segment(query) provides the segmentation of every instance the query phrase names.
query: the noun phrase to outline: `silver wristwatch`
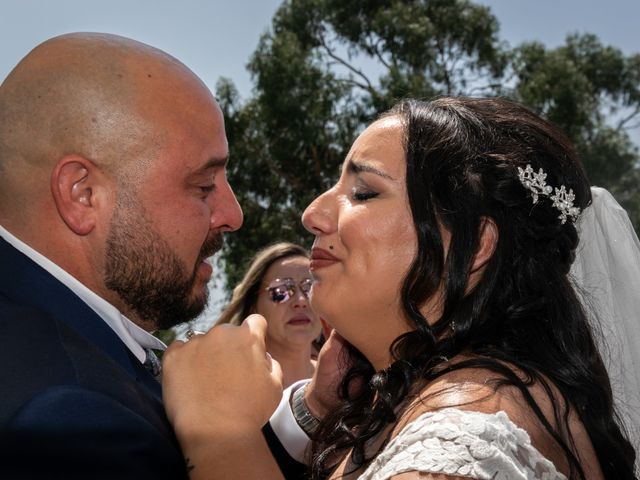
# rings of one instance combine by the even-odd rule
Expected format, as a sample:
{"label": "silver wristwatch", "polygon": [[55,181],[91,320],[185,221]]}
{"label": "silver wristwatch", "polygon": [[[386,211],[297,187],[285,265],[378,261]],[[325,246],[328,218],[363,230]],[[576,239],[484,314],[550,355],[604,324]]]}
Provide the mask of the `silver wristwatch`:
{"label": "silver wristwatch", "polygon": [[304,400],[304,394],[306,390],[307,384],[294,391],[292,395],[291,405],[293,414],[295,419],[298,424],[307,435],[311,437],[314,434],[318,427],[320,422],[309,410]]}

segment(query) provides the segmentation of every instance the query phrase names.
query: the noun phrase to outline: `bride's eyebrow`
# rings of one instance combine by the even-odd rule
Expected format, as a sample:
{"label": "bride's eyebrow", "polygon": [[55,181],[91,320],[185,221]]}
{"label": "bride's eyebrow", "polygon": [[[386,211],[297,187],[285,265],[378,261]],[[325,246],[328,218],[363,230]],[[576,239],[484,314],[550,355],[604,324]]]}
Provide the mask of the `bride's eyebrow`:
{"label": "bride's eyebrow", "polygon": [[381,177],[395,182],[396,180],[385,172],[382,171],[368,164],[355,161],[351,158],[347,163],[347,172],[355,174],[362,173],[372,173]]}

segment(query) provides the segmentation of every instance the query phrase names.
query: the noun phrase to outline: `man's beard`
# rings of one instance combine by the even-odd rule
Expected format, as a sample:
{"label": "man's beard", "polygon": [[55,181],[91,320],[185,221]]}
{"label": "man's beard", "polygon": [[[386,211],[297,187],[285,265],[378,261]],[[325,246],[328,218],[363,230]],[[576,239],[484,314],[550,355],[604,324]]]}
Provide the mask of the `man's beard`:
{"label": "man's beard", "polygon": [[223,241],[221,233],[207,240],[202,247],[192,272],[188,272],[183,263],[163,238],[153,228],[136,198],[129,193],[118,198],[106,243],[106,252],[104,282],[107,287],[118,294],[125,304],[133,310],[141,320],[151,323],[158,329],[167,329],[197,317],[204,309],[208,300],[208,290],[206,286],[203,293],[194,292],[198,267],[202,261],[221,249]]}

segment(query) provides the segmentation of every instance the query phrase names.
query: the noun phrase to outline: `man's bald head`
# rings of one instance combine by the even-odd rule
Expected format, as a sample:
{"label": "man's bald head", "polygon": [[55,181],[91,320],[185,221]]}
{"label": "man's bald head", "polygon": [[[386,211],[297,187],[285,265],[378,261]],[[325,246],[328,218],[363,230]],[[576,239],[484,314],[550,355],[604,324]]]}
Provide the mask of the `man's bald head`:
{"label": "man's bald head", "polygon": [[60,36],[43,43],[27,55],[0,86],[0,225],[76,278],[143,328],[151,329],[189,319],[205,305],[211,266],[203,260],[220,248],[222,233],[240,228],[242,213],[224,173],[228,154],[222,113],[208,89],[188,68],[169,55],[142,43],[112,35],[83,33]]}
{"label": "man's bald head", "polygon": [[65,155],[76,154],[90,160],[111,173],[125,172],[130,165],[136,165],[150,149],[159,147],[163,140],[163,129],[180,120],[181,111],[201,102],[213,102],[210,92],[192,72],[176,59],[159,50],[136,41],[109,34],[77,33],[53,38],[36,47],[15,68],[0,87],[0,212],[10,204],[22,197],[32,199],[43,191],[43,183],[58,159]]}

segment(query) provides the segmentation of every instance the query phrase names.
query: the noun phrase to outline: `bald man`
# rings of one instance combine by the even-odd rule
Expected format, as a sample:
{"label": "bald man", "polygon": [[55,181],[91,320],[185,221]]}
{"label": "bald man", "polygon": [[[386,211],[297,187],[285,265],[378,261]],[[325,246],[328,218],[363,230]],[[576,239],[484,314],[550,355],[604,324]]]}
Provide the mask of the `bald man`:
{"label": "bald man", "polygon": [[[186,465],[163,409],[154,350],[166,347],[149,333],[192,319],[204,309],[212,266],[205,260],[222,247],[222,234],[240,228],[243,215],[224,173],[228,154],[222,114],[208,89],[189,69],[165,53],[135,41],[107,34],[68,34],[40,44],[19,63],[0,87],[0,394],[0,478],[162,479],[186,477]],[[237,358],[238,371],[256,369],[250,358]],[[266,458],[264,469],[275,468],[273,458]],[[257,373],[268,382],[268,373]]]}

